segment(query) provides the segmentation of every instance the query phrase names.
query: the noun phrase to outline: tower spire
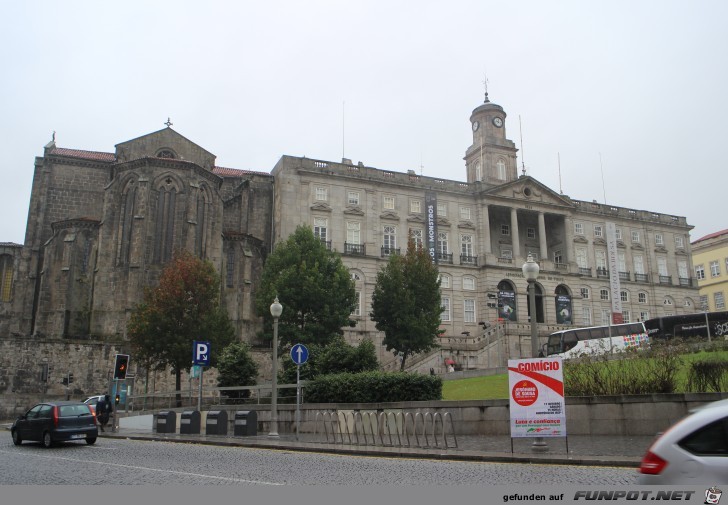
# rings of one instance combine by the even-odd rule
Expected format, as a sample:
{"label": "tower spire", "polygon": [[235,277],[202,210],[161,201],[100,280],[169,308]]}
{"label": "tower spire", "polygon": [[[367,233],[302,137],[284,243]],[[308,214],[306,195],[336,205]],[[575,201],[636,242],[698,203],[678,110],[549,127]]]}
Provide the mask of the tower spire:
{"label": "tower spire", "polygon": [[484,73],[484,81],[483,81],[485,93],[484,103],[489,103],[490,101],[488,95],[488,84],[487,73]]}

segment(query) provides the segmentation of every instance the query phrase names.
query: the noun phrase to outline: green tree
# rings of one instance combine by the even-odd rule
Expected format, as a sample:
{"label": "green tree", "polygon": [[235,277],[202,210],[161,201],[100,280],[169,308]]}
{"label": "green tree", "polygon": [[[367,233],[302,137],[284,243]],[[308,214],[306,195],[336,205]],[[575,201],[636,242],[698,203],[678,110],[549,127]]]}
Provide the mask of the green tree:
{"label": "green tree", "polygon": [[[224,348],[217,361],[218,379],[218,388],[255,385],[258,372],[258,365],[253,359],[250,353],[250,346],[242,342],[234,342]],[[249,390],[227,391],[223,393],[226,397],[234,399],[247,398],[251,395]]]}
{"label": "green tree", "polygon": [[[193,340],[211,342],[211,366],[215,366],[217,357],[223,348],[234,340],[234,329],[225,311],[220,305],[219,277],[211,262],[202,260],[187,252],[178,252],[162,271],[158,287],[145,289],[144,301],[135,307],[128,324],[128,332],[134,352],[140,360],[146,360],[156,369],[170,368],[176,379],[176,390],[181,389],[181,372],[191,368]],[[182,398],[178,393],[178,407]]]}
{"label": "green tree", "polygon": [[[301,380],[309,380],[321,375],[347,372],[352,373],[367,371],[374,371],[379,369],[379,363],[377,359],[375,347],[371,340],[365,339],[357,346],[349,345],[343,337],[337,337],[325,346],[315,344],[307,346],[309,353],[308,361],[301,366],[300,374]],[[283,383],[295,383],[297,366],[290,358],[283,361],[283,370],[280,376]],[[291,346],[286,346],[286,356]]]}
{"label": "green tree", "polygon": [[279,245],[266,260],[259,289],[256,298],[256,311],[264,320],[264,332],[267,337],[272,338],[272,318],[269,307],[276,295],[283,306],[283,311],[279,321],[279,341],[282,347],[285,343],[325,344],[343,333],[342,327],[354,325],[350,317],[355,305],[355,293],[354,284],[338,253],[329,251],[324,243],[314,235],[310,227],[299,226],[286,242]]}
{"label": "green tree", "polygon": [[376,283],[372,298],[372,311],[369,316],[376,322],[376,329],[385,333],[383,342],[387,350],[402,357],[400,370],[404,370],[407,358],[415,354],[428,351],[438,346],[437,338],[442,332],[439,328],[442,309],[437,266],[433,264],[429,255],[424,249],[415,247],[414,241],[409,239],[406,256],[392,255],[384,268],[377,273]]}

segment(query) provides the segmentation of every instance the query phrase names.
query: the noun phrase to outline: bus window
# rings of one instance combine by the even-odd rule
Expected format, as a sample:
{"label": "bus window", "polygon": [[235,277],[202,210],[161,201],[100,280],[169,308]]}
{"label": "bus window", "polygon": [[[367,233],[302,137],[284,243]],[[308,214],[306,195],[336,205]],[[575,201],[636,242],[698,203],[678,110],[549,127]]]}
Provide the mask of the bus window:
{"label": "bus window", "polygon": [[569,350],[577,345],[578,340],[576,332],[568,332],[564,334],[563,340],[564,348],[564,352]]}
{"label": "bus window", "polygon": [[582,340],[580,341],[590,340],[591,338],[591,334],[589,329],[578,329],[573,332],[575,336],[576,340]]}
{"label": "bus window", "polygon": [[601,327],[591,328],[591,333],[592,339],[597,339],[608,338],[609,334],[609,332],[608,328]]}

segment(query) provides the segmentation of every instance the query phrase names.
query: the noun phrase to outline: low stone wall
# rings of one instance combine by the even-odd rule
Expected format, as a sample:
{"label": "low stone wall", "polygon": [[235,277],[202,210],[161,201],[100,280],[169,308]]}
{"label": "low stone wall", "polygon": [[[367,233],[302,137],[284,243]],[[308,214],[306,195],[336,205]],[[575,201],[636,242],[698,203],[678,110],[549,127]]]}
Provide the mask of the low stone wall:
{"label": "low stone wall", "polygon": [[[710,402],[728,398],[728,393],[689,393],[685,394],[664,394],[597,397],[570,397],[566,399],[566,430],[569,435],[591,435],[650,436],[664,430],[696,407]],[[388,412],[399,413],[410,412],[449,413],[457,435],[510,435],[509,400],[473,401],[406,402],[373,404],[305,404],[301,406],[300,426],[302,433],[320,432],[322,417],[316,413],[335,409],[341,412]],[[229,434],[233,434],[233,424],[236,411],[257,411],[258,432],[265,435],[270,429],[270,405],[257,405],[221,406],[210,406],[207,410],[228,410]],[[295,405],[278,405],[278,433],[295,433]],[[179,412],[189,409],[173,409]]]}

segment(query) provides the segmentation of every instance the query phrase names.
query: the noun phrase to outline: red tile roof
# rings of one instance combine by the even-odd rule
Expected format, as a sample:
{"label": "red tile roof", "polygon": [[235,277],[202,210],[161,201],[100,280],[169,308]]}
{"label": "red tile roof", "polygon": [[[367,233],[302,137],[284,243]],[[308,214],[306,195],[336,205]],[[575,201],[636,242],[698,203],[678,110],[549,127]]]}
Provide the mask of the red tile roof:
{"label": "red tile roof", "polygon": [[261,172],[228,168],[215,166],[212,170],[212,173],[222,177],[242,177],[246,175],[261,175],[270,176],[270,174],[265,172]]}
{"label": "red tile roof", "polygon": [[97,161],[112,162],[116,162],[116,157],[114,153],[98,152],[72,149],[60,148],[56,147],[51,150],[49,154],[54,155],[65,156],[86,159]]}
{"label": "red tile roof", "polygon": [[724,230],[707,235],[692,242],[692,244],[695,244],[702,241],[728,234],[728,229],[724,229]]}

